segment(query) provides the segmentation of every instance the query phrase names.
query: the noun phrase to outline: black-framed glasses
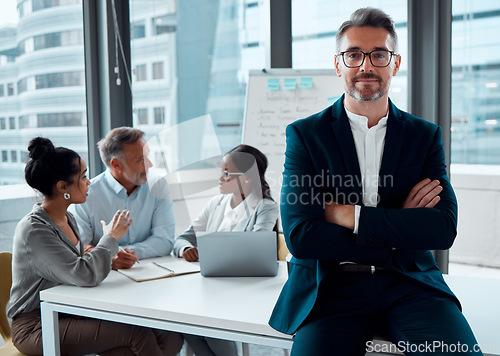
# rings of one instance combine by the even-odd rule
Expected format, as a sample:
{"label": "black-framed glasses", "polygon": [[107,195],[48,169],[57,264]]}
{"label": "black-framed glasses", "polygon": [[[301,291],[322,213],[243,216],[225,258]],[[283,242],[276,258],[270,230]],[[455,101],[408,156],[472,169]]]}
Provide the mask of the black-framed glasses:
{"label": "black-framed glasses", "polygon": [[240,176],[244,174],[240,172],[231,172],[224,170],[221,171],[221,176],[226,180],[227,180],[232,176]]}
{"label": "black-framed glasses", "polygon": [[369,56],[371,64],[375,67],[387,67],[391,60],[394,55],[398,55],[395,52],[387,50],[374,50],[368,53],[358,50],[352,50],[348,51],[340,52],[339,55],[342,56],[345,66],[349,68],[356,68],[361,66],[364,62],[366,56]]}

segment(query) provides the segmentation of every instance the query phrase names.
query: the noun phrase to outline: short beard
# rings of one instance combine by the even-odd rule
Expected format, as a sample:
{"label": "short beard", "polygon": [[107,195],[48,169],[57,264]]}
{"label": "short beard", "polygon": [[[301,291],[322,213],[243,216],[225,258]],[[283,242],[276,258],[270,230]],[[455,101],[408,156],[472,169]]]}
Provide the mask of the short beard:
{"label": "short beard", "polygon": [[347,93],[349,96],[358,101],[375,101],[381,98],[385,93],[382,93],[380,89],[376,92],[370,97],[362,97],[359,91],[355,89],[351,89],[353,90],[348,90]]}
{"label": "short beard", "polygon": [[[388,89],[388,85],[386,86],[383,85],[384,83],[380,77],[373,74],[364,74],[354,77],[352,83],[350,87],[346,88],[346,93],[351,97],[357,101],[375,101],[379,99],[387,93]],[[379,80],[380,85],[378,90],[369,97],[363,97],[360,92],[355,86],[355,84],[359,78],[375,78]]]}

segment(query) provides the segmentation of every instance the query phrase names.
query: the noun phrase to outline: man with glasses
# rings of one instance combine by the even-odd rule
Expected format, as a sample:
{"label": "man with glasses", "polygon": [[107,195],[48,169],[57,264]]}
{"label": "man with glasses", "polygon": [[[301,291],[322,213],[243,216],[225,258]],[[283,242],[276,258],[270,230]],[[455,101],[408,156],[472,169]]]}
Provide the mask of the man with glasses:
{"label": "man with glasses", "polygon": [[[415,355],[445,355],[458,352],[482,355],[471,329],[460,310],[460,303],[446,284],[430,250],[444,250],[450,248],[456,235],[457,219],[457,201],[447,176],[440,127],[395,108],[388,96],[391,79],[400,69],[401,57],[397,53],[397,38],[392,19],[379,9],[364,8],[356,11],[337,31],[335,65],[337,75],[344,80],[345,94],[330,107],[310,117],[287,126],[287,143],[281,202],[282,223],[287,244],[293,256],[290,265],[290,274],[271,317],[270,325],[281,332],[295,334],[292,356],[313,355],[364,355],[366,351],[377,351],[372,341],[374,335],[383,335],[394,343],[393,350]],[[313,177],[329,175],[336,179],[318,181]]]}

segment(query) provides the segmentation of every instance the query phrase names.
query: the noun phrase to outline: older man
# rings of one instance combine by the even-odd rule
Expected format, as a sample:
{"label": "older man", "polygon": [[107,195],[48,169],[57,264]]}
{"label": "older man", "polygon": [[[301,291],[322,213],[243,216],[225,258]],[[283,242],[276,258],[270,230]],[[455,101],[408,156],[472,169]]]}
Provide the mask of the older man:
{"label": "older man", "polygon": [[168,198],[168,189],[165,183],[160,195],[155,186],[155,194],[151,194],[151,188],[148,183],[147,172],[152,165],[148,157],[148,149],[144,137],[144,132],[134,128],[126,127],[112,129],[98,144],[102,161],[107,165],[107,170],[96,177],[92,179],[86,203],[72,206],[71,210],[75,216],[82,238],[87,250],[92,248],[98,241],[102,234],[101,220],[108,221],[118,209],[126,209],[130,211],[133,222],[127,233],[119,242],[121,250],[114,258],[112,263],[114,269],[129,268],[139,259],[167,255],[172,251],[173,246],[175,225],[171,199]]}

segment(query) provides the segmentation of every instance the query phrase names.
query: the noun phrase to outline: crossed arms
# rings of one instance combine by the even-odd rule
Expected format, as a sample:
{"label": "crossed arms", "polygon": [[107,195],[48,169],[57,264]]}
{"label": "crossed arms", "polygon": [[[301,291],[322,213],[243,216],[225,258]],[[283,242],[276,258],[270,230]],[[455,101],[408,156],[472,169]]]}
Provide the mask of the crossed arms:
{"label": "crossed arms", "polygon": [[[290,184],[293,177],[313,176],[328,160],[324,159],[324,153],[310,137],[304,137],[298,129],[292,125],[287,128],[287,147],[283,185],[281,196],[281,210],[283,226],[289,249],[296,258],[325,260],[348,261],[378,265],[387,265],[391,261],[393,249],[408,250],[448,249],[456,237],[457,207],[455,195],[447,177],[443,151],[439,128],[435,129],[434,135],[428,138],[428,144],[420,156],[412,158],[422,167],[413,178],[414,183],[401,179],[396,179],[394,189],[405,194],[400,200],[394,198],[390,208],[372,207],[361,207],[358,235],[353,234],[354,222],[354,205],[345,205],[330,201],[290,204],[289,196],[299,196],[306,194],[324,193],[324,187],[304,186],[296,186]],[[332,155],[339,155],[339,152],[326,152]]]}
{"label": "crossed arms", "polygon": [[[434,208],[439,203],[440,199],[439,193],[444,189],[440,184],[439,180],[430,180],[429,178],[425,178],[414,186],[401,207],[402,209],[421,208]],[[355,219],[355,206],[347,204],[340,204],[333,201],[325,202],[325,221],[345,227],[354,231]]]}

